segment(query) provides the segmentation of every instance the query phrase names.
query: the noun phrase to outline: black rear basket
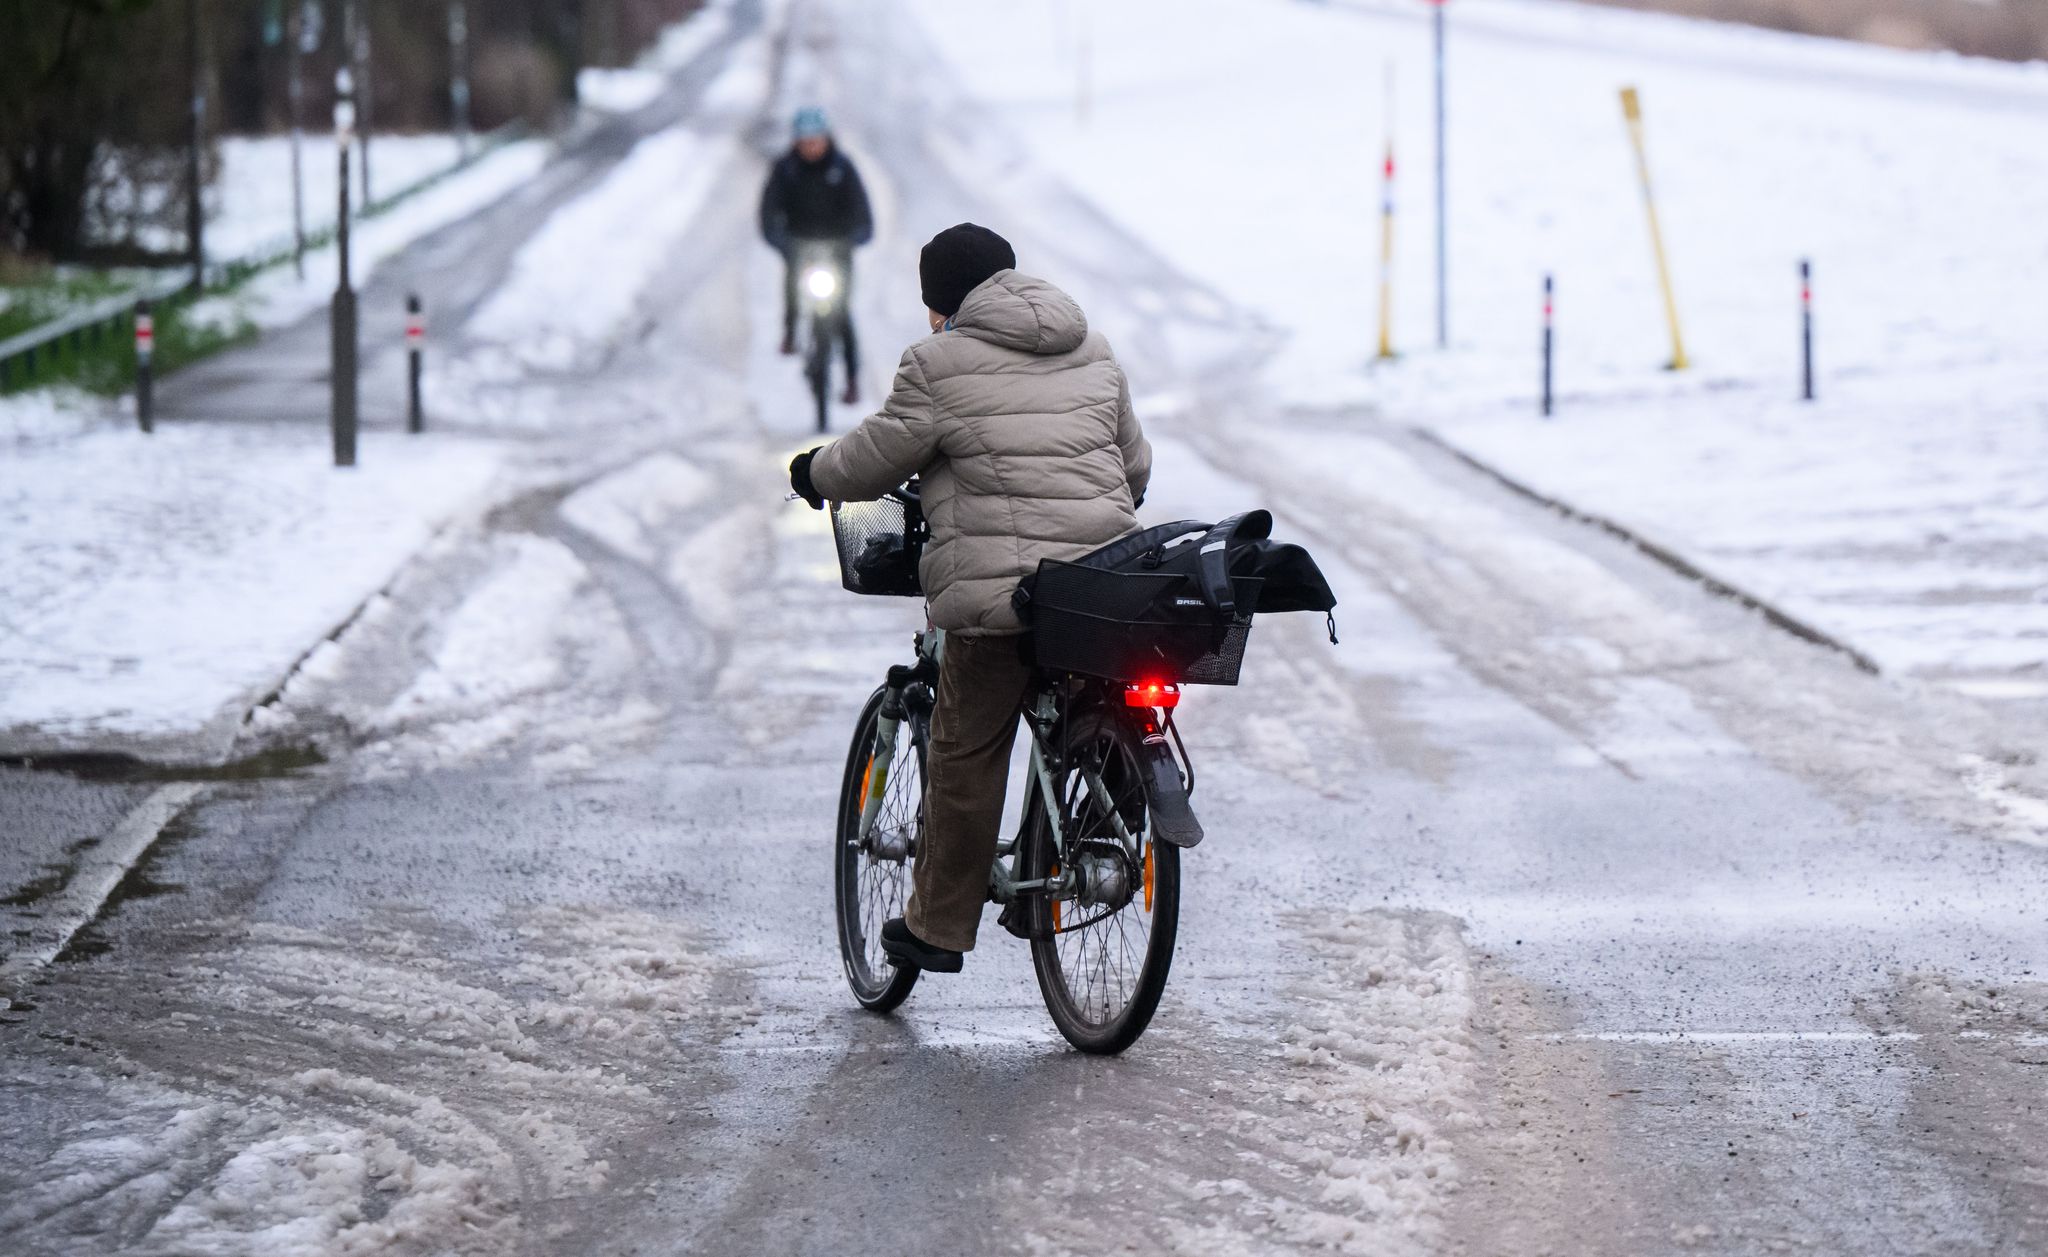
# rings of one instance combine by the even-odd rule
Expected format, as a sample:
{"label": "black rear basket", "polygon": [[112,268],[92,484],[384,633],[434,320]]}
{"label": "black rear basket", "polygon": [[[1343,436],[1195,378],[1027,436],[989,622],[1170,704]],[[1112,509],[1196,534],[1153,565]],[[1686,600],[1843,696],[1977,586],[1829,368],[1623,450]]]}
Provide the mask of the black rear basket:
{"label": "black rear basket", "polygon": [[1184,574],[1168,572],[1124,572],[1049,560],[1040,564],[1030,602],[1037,665],[1046,670],[1087,675],[1128,683],[1236,684],[1262,581],[1259,577],[1233,579],[1234,614],[1221,625],[1201,600],[1196,584]]}
{"label": "black rear basket", "polygon": [[894,498],[885,498],[873,502],[831,503],[831,517],[844,589],[862,595],[922,596],[918,566],[928,534],[921,511]]}

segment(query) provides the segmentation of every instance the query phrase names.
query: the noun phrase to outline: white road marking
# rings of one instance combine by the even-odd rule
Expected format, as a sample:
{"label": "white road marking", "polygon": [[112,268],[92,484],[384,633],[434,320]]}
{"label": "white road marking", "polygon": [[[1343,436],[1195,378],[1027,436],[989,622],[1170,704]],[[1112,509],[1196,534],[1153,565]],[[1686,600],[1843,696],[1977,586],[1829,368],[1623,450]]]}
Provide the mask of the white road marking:
{"label": "white road marking", "polygon": [[1916,1042],[1922,1037],[1920,1033],[1909,1031],[1829,1030],[1746,1031],[1733,1030],[1614,1030],[1532,1034],[1528,1038],[1550,1042],[1611,1042],[1615,1043],[1739,1045],[1796,1042]]}
{"label": "white road marking", "polygon": [[75,934],[98,915],[112,891],[154,843],[165,826],[207,789],[203,782],[179,782],[162,786],[150,794],[89,852],[65,887],[44,902],[34,941],[0,962],[0,986],[10,985],[51,962],[70,943]]}

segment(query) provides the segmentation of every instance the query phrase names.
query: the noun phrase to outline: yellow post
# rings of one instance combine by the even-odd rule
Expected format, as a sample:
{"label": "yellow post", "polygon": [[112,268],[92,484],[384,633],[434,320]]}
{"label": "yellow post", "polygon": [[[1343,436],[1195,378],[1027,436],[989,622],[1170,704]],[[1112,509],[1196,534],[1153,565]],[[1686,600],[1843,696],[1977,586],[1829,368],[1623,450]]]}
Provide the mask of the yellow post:
{"label": "yellow post", "polygon": [[1648,217],[1649,227],[1672,344],[1671,370],[1685,370],[1689,364],[1683,343],[1674,291],[1660,229],[1647,160],[1639,98],[1633,86],[1621,89],[1622,106],[1633,146]]}
{"label": "yellow post", "polygon": [[1394,228],[1393,195],[1394,161],[1390,140],[1384,163],[1384,190],[1382,207],[1381,260],[1379,294],[1379,334],[1378,355],[1379,359],[1391,359],[1396,356],[1392,348],[1391,329],[1391,294]]}
{"label": "yellow post", "polygon": [[1393,266],[1394,217],[1394,177],[1393,68],[1389,62],[1386,75],[1387,117],[1387,136],[1383,169],[1383,182],[1380,283],[1379,288],[1379,329],[1378,358],[1387,361],[1396,357],[1392,346],[1391,325],[1391,290]]}

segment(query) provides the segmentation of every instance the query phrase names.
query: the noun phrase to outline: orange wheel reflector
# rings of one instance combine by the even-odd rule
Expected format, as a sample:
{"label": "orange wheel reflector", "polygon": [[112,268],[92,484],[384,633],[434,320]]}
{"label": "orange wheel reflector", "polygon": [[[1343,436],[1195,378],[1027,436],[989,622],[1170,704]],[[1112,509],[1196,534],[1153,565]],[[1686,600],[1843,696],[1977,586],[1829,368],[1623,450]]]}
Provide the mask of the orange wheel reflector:
{"label": "orange wheel reflector", "polygon": [[864,814],[867,801],[869,796],[874,756],[871,751],[861,773],[860,802],[857,814]]}
{"label": "orange wheel reflector", "polygon": [[1143,899],[1146,912],[1150,913],[1153,907],[1154,891],[1154,875],[1153,844],[1148,843],[1145,850],[1142,872]]}

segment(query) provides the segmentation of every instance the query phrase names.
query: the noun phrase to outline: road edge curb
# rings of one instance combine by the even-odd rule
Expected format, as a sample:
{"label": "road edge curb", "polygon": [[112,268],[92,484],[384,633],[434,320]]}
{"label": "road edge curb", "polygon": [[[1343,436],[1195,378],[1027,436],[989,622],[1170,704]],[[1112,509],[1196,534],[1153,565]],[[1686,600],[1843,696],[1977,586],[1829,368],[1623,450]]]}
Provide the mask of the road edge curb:
{"label": "road edge curb", "polygon": [[0,967],[0,1008],[11,1007],[12,995],[64,953],[80,931],[97,921],[120,884],[148,855],[171,824],[205,797],[211,785],[201,782],[174,782],[154,789],[102,837],[94,858],[64,887],[52,907],[58,923],[53,937],[8,955]]}
{"label": "road edge curb", "polygon": [[1874,676],[1884,675],[1875,660],[1849,643],[1781,609],[1765,599],[1710,572],[1686,557],[1616,520],[1585,509],[1537,489],[1477,457],[1428,429],[1410,426],[1411,434],[1507,489],[1570,520],[1595,527],[1620,540],[1656,562],[1722,598],[1733,601],[1760,615],[1772,626],[1802,640],[1843,655],[1861,671]]}

